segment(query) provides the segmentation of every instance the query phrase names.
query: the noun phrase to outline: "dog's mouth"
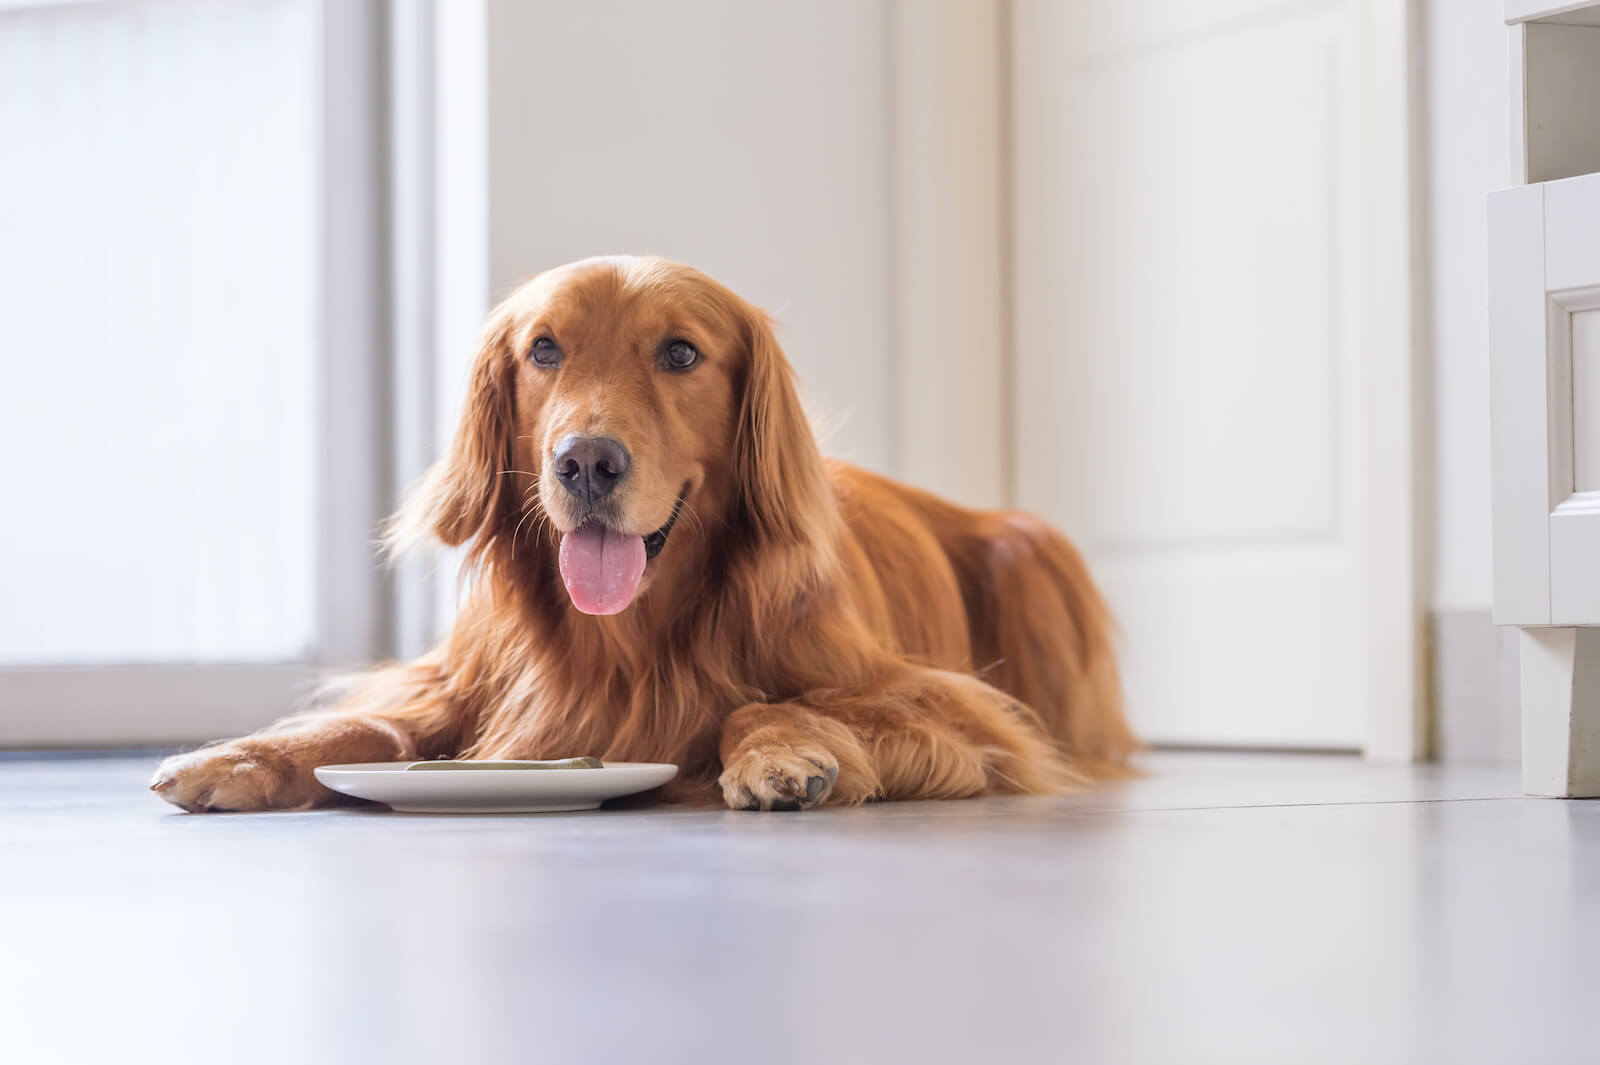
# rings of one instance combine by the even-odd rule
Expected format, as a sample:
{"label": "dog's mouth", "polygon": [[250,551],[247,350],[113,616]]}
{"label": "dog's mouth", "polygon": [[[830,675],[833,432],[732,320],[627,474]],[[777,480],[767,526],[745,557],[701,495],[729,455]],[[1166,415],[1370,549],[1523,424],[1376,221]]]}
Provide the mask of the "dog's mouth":
{"label": "dog's mouth", "polygon": [[590,615],[610,615],[624,610],[634,599],[648,562],[661,552],[681,512],[687,491],[687,487],[679,495],[668,521],[652,533],[642,536],[622,532],[599,520],[590,519],[562,536],[559,551],[559,569],[570,598],[577,609]]}
{"label": "dog's mouth", "polygon": [[656,557],[664,547],[671,532],[681,512],[685,499],[687,487],[679,495],[669,518],[663,525],[654,532],[642,538],[644,543],[645,551],[647,560]]}

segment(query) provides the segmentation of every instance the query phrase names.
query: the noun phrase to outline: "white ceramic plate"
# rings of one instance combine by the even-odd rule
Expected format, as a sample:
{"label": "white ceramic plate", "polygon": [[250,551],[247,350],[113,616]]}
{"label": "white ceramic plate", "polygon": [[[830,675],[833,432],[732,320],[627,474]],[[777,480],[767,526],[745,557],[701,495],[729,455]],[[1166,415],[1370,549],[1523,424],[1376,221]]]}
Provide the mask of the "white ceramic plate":
{"label": "white ceramic plate", "polygon": [[345,764],[316,767],[315,777],[328,788],[352,796],[384,803],[400,813],[514,813],[592,810],[605,800],[645,791],[668,782],[678,773],[677,765],[660,763],[607,763],[599,769],[489,769],[406,771],[411,762]]}

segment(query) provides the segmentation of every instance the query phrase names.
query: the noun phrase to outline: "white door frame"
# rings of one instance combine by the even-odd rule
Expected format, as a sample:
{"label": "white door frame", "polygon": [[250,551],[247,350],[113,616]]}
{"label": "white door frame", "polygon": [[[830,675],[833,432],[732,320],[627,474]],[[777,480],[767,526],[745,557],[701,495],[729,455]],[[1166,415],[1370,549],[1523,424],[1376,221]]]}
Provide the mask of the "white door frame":
{"label": "white door frame", "polygon": [[1425,276],[1420,264],[1423,166],[1421,103],[1424,47],[1420,0],[1362,0],[1362,134],[1366,142],[1362,239],[1363,404],[1367,415],[1363,428],[1368,658],[1371,665],[1365,756],[1380,761],[1418,761],[1430,756],[1431,711],[1425,666],[1428,589],[1423,561],[1431,557],[1430,527],[1419,499],[1431,467],[1422,434],[1430,426],[1418,313]]}

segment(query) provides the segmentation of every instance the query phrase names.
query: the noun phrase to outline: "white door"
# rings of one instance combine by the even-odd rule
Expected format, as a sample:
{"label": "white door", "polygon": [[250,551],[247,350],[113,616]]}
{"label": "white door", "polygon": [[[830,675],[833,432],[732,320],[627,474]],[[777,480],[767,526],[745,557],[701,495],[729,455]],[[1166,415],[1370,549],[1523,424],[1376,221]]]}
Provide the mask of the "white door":
{"label": "white door", "polygon": [[249,731],[293,711],[320,668],[349,666],[383,653],[383,574],[371,546],[386,501],[375,474],[382,413],[375,301],[381,278],[370,200],[379,149],[372,77],[383,27],[372,5],[316,0],[0,6],[0,442],[8,506],[0,530],[0,746],[180,743]]}
{"label": "white door", "polygon": [[1363,377],[1361,3],[1269,0],[1123,5],[1021,0],[1014,10],[1014,241],[1016,300],[1016,486],[1019,502],[1052,518],[1083,545],[1123,627],[1129,711],[1144,738],[1169,743],[1361,748],[1367,743],[1371,680],[1368,517],[1372,461],[1362,448],[1373,415]]}

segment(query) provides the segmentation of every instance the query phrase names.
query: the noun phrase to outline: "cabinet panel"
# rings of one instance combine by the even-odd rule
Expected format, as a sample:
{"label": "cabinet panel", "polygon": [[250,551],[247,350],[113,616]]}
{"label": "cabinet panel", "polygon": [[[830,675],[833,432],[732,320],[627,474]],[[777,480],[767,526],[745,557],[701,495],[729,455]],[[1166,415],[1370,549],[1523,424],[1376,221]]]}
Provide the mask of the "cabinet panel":
{"label": "cabinet panel", "polygon": [[1544,625],[1550,622],[1548,517],[1550,505],[1547,376],[1546,372],[1543,195],[1542,186],[1525,186],[1492,194],[1489,201],[1490,332],[1495,622],[1502,624]]}
{"label": "cabinet panel", "polygon": [[1572,313],[1569,318],[1573,409],[1573,432],[1574,490],[1578,492],[1592,492],[1600,489],[1600,308]]}
{"label": "cabinet panel", "polygon": [[1600,173],[1544,183],[1545,275],[1545,290],[1555,292],[1600,284]]}
{"label": "cabinet panel", "polygon": [[1505,625],[1600,625],[1600,174],[1497,192],[1490,200],[1492,424],[1493,438],[1496,620]]}

